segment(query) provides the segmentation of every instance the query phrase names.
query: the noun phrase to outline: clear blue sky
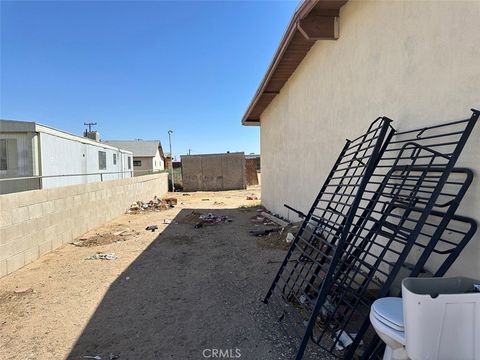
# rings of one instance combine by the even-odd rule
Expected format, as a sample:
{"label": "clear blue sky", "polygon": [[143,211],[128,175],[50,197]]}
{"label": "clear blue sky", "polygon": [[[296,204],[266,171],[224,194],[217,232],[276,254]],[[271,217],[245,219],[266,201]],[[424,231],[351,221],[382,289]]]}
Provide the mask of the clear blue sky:
{"label": "clear blue sky", "polygon": [[259,128],[240,126],[241,118],[268,66],[298,2],[292,1],[221,2],[99,1],[63,1],[51,2],[1,1],[1,73],[0,118],[35,121],[76,134],[82,134],[84,122],[96,122],[103,139],[161,139],[166,152],[168,147],[167,129],[173,129],[173,151],[175,155],[184,154],[190,149],[195,153],[235,151],[259,152]]}

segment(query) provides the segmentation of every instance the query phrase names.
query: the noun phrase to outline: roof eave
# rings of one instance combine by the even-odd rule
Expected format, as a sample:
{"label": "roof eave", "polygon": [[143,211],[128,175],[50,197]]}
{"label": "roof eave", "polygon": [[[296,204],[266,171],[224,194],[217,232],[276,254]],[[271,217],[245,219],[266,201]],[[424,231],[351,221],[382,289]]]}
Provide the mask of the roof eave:
{"label": "roof eave", "polygon": [[[305,0],[299,6],[295,12],[288,26],[265,75],[260,84],[242,119],[242,125],[251,126],[260,125],[260,115],[280,91],[284,84],[295,70],[298,64],[294,65],[279,89],[268,89],[271,80],[295,36],[300,34],[305,42],[310,43],[305,48],[298,58],[300,63],[317,40],[324,39],[334,39],[338,38],[338,23],[339,9],[349,0]],[[261,99],[262,104],[258,104]]]}

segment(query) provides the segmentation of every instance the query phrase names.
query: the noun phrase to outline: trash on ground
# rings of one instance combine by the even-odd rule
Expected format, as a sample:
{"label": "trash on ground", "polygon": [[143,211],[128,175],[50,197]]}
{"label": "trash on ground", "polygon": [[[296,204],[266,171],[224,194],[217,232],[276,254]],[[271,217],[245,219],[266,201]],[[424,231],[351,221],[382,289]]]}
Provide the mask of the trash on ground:
{"label": "trash on ground", "polygon": [[102,233],[97,233],[92,235],[79,237],[77,241],[72,242],[72,245],[79,247],[90,247],[94,246],[105,245],[117,242],[121,242],[129,240],[130,238],[139,234],[138,232],[127,227],[118,224],[115,228],[110,231],[106,231]]}
{"label": "trash on ground", "polygon": [[287,232],[286,241],[287,243],[291,243],[294,239],[295,237],[290,231],[288,234]]}
{"label": "trash on ground", "polygon": [[128,228],[126,228],[126,229],[118,231],[111,233],[115,236],[122,236],[131,230]]}
{"label": "trash on ground", "polygon": [[202,201],[208,201],[211,199],[207,198],[203,198],[203,199],[200,200]]}
{"label": "trash on ground", "polygon": [[191,213],[179,219],[178,223],[183,223],[194,224],[196,229],[204,226],[202,225],[215,225],[221,223],[228,223],[233,221],[229,216],[223,215],[218,215],[211,213],[203,213],[196,211],[192,211]]}
{"label": "trash on ground", "polygon": [[218,202],[216,201],[212,204],[218,206],[222,206],[226,204],[223,202]]}
{"label": "trash on ground", "polygon": [[[335,333],[337,338],[338,336],[339,338],[338,342],[335,345],[336,350],[341,351],[345,349],[353,343],[353,339],[357,336],[357,333],[348,333],[344,331],[339,330]],[[360,342],[363,343],[363,341]]]}
{"label": "trash on ground", "polygon": [[94,356],[90,356],[86,355],[87,356],[83,356],[83,358],[87,359],[102,360],[102,357],[98,355]]}
{"label": "trash on ground", "polygon": [[171,197],[167,197],[169,198],[163,198],[162,201],[163,201],[170,205],[170,206],[175,205],[177,205],[177,198]]}
{"label": "trash on ground", "polygon": [[97,253],[86,258],[84,259],[87,260],[113,260],[117,258],[114,252],[111,253]]}
{"label": "trash on ground", "polygon": [[177,221],[173,221],[172,219],[164,219],[163,224],[175,224],[179,223]]}
{"label": "trash on ground", "polygon": [[139,201],[132,203],[126,213],[138,213],[146,211],[157,211],[166,210],[173,207],[177,204],[177,198],[172,197],[161,199],[156,196],[155,195],[153,199],[147,202]]}
{"label": "trash on ground", "polygon": [[154,232],[154,231],[158,229],[158,226],[156,225],[150,225],[146,227],[145,230]]}
{"label": "trash on ground", "polygon": [[289,224],[284,227],[278,227],[278,225],[272,228],[268,228],[256,229],[250,230],[250,235],[257,235],[257,244],[262,247],[280,249],[287,250],[290,246],[296,235],[301,225],[301,222]]}
{"label": "trash on ground", "polygon": [[247,195],[246,198],[246,200],[259,200],[259,199],[256,195],[252,194],[251,195]]}
{"label": "trash on ground", "polygon": [[17,294],[24,294],[31,291],[33,292],[32,288],[28,287],[21,287],[23,288],[18,288],[14,290],[14,293]]}
{"label": "trash on ground", "polygon": [[259,229],[249,230],[250,235],[255,236],[264,236],[269,234],[270,233],[274,232],[278,232],[282,230],[282,228],[280,227],[275,227],[277,228]]}
{"label": "trash on ground", "polygon": [[281,226],[285,227],[285,226],[289,225],[289,222],[286,221],[281,219],[278,217],[268,213],[264,211],[264,212],[261,213],[261,215],[270,220],[276,223]]}

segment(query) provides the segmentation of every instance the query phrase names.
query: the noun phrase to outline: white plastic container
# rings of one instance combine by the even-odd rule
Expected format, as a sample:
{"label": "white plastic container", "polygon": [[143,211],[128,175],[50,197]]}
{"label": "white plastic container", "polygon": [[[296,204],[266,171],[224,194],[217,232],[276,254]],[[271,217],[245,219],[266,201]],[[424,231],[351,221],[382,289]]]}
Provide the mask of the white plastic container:
{"label": "white plastic container", "polygon": [[407,278],[402,281],[402,290],[404,317],[405,323],[406,349],[409,357],[413,360],[476,360],[480,359],[480,292],[475,292],[475,285],[480,284],[480,280],[476,280],[460,277],[454,278]]}

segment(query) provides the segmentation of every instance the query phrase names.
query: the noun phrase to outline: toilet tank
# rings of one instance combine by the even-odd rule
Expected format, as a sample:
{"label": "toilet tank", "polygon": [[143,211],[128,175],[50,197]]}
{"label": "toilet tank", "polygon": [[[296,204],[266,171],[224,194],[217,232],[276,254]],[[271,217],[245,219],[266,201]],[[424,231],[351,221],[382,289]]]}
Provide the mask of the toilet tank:
{"label": "toilet tank", "polygon": [[406,348],[409,357],[413,360],[428,360],[432,359],[439,360],[471,360],[480,359],[480,280],[461,277],[453,278],[407,278],[402,281],[402,292],[405,326]]}

